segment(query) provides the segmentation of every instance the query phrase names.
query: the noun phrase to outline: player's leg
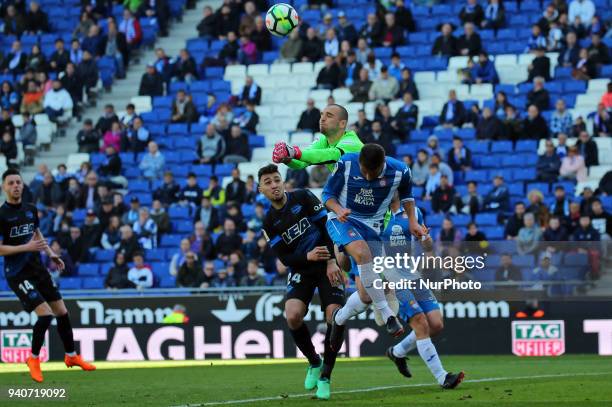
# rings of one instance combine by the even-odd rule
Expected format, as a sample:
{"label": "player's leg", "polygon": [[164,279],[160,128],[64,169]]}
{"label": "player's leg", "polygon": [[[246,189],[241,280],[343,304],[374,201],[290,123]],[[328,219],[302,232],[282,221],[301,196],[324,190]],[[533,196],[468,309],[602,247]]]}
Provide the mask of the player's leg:
{"label": "player's leg", "polygon": [[[436,301],[435,307],[424,302],[419,301],[419,304],[425,313],[429,328],[429,334],[432,338],[440,334],[444,327],[442,314]],[[417,347],[416,340],[417,342],[416,334],[413,329],[403,340],[394,346],[394,354],[399,357],[406,357],[408,353],[414,351]]]}
{"label": "player's leg", "polygon": [[65,350],[65,356],[64,361],[67,367],[78,366],[87,371],[92,371],[96,369],[94,365],[83,360],[76,352],[74,341],[72,328],[68,311],[62,298],[49,302],[49,303],[57,322],[57,329]]}
{"label": "player's leg", "polygon": [[339,325],[344,326],[349,319],[365,311],[371,303],[372,301],[362,285],[358,274],[357,265],[351,257],[345,256],[351,263],[350,273],[349,273],[354,280],[357,288],[348,298],[345,304],[335,315],[335,320]]}

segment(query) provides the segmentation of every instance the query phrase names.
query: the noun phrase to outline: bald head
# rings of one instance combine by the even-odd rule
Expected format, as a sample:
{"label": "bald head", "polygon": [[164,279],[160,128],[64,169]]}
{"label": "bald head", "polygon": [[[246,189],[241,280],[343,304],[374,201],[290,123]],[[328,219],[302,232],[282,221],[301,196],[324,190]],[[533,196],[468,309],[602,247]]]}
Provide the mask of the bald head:
{"label": "bald head", "polygon": [[340,137],[345,131],[348,120],[348,112],[343,106],[333,103],[326,106],[321,113],[320,122],[319,121],[320,130],[326,137],[331,138]]}

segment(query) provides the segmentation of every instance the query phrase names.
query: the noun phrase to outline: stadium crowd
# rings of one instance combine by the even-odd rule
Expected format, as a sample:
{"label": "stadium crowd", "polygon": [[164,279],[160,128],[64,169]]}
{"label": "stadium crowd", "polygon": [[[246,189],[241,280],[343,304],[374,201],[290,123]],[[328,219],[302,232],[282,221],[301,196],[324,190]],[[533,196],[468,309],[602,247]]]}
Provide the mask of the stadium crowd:
{"label": "stadium crowd", "polygon": [[[402,46],[416,27],[410,9],[399,0],[387,10],[381,1],[362,27],[356,28],[342,11],[336,13],[338,23],[334,25],[328,2],[309,1],[305,9],[322,9],[319,26],[302,23],[281,46],[278,61],[325,61],[316,81],[316,89],[348,88],[355,102],[378,102],[373,120],[360,110],[358,122],[349,124],[365,142],[376,142],[411,166],[418,202],[427,202],[427,216],[442,216],[444,221],[433,237],[439,242],[453,243],[493,240],[479,230],[478,215],[492,214],[504,229],[502,239],[515,240],[519,254],[536,254],[550,242],[611,240],[612,215],[603,208],[601,197],[612,196],[612,173],[605,174],[596,190],[586,188],[577,199],[566,186],[585,180],[589,167],[599,164],[598,149],[592,137],[610,137],[612,130],[612,82],[607,87],[589,130],[583,117],[571,117],[563,99],[552,100],[546,86],[551,79],[547,51],[559,51],[559,66],[571,66],[576,82],[597,77],[600,67],[610,63],[609,51],[601,39],[610,35],[590,0],[556,1],[546,6],[524,50],[537,55],[530,67],[526,105],[513,105],[503,90],[496,93],[494,103],[481,109],[476,104],[466,105],[451,90],[435,127],[454,132],[451,148],[444,149],[436,135],[431,135],[415,156],[395,152],[417,130],[419,86],[397,52],[391,51],[388,66],[375,56],[373,48]],[[242,91],[223,100],[211,91],[203,104],[197,103],[188,90],[173,85],[204,80],[207,68],[260,62],[263,52],[273,51],[273,42],[260,14],[267,9],[266,1],[225,1],[216,12],[207,6],[197,30],[200,38],[224,43],[218,54],[197,61],[186,48],[172,58],[160,48],[142,76],[139,96],[171,96],[169,123],[201,127],[190,172],[178,177],[169,168],[166,157],[171,153],[131,103],[120,116],[110,104],[95,123],[86,119],[76,137],[80,152],[104,154],[98,162],[85,162],[77,173],[69,174],[63,165],[54,170],[40,163],[27,197],[38,206],[42,234],[53,238],[53,246],[68,266],[62,276],[80,275],[79,267],[99,260],[98,251],[113,255],[104,284],[106,288],[153,287],[168,279],[183,287],[213,287],[285,285],[287,269],[274,257],[260,228],[266,207],[257,190],[257,179],[243,178],[234,164],[250,161],[249,136],[256,134],[263,89],[249,76]],[[168,26],[162,0],[150,2],[130,2],[118,24],[102,4],[86,5],[69,48],[59,39],[48,59],[36,44],[27,55],[18,39],[13,42],[12,52],[0,58],[3,72],[22,78],[14,83],[4,82],[0,91],[2,110],[0,151],[11,165],[15,138],[27,143],[27,125],[16,136],[10,117],[19,111],[35,129],[30,117],[43,111],[52,119],[66,109],[74,109],[74,115],[99,78],[95,59],[106,55],[115,59],[119,78],[141,39],[138,17],[156,16],[163,35]],[[502,173],[495,176],[485,194],[477,181],[458,186],[475,166],[471,151],[456,130],[473,127],[477,139],[497,142],[547,139],[546,150],[535,162],[537,180],[547,189],[529,188],[525,201],[513,202]],[[492,0],[485,7],[468,0],[458,16],[464,31],[457,39],[453,23],[443,23],[430,51],[433,56],[470,55],[478,58],[462,70],[464,84],[499,83],[499,78],[476,29],[497,30],[504,26],[504,3]],[[43,14],[33,1],[22,25],[13,17],[15,6],[3,8],[4,33],[45,32]],[[322,165],[311,170],[289,170],[286,189],[323,186],[329,173]],[[144,205],[125,175],[125,160],[135,161],[150,197]],[[319,109],[310,98],[295,130],[318,132]],[[217,175],[208,175],[206,184],[194,167],[220,168],[226,164],[232,179],[225,187]],[[172,254],[158,259],[151,256],[162,248],[169,253],[163,238],[173,236]],[[472,221],[465,228],[453,225],[452,214],[468,214]],[[177,214],[186,215],[190,230],[173,225]],[[403,106],[393,116],[387,103],[402,99]],[[165,260],[165,270],[156,270],[152,260]],[[577,41],[590,37],[590,46],[581,49]],[[567,145],[568,136],[578,138],[576,145]],[[554,200],[545,196],[554,183]],[[49,269],[56,274],[54,263],[46,259]]]}

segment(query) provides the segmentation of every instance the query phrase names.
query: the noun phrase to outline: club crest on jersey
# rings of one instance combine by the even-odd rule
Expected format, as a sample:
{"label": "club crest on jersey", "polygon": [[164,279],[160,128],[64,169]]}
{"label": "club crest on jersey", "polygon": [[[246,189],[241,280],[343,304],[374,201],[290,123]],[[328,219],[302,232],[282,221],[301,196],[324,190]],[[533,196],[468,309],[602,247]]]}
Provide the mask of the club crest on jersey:
{"label": "club crest on jersey", "polygon": [[384,178],[380,180],[380,185],[381,187],[385,187],[386,185],[386,181]]}
{"label": "club crest on jersey", "polygon": [[18,226],[13,226],[10,231],[10,237],[16,237],[25,236],[33,233],[34,231],[34,225],[35,224],[31,223],[30,224],[26,224]]}
{"label": "club crest on jersey", "polygon": [[28,211],[28,213],[27,211],[25,215],[27,217],[25,218],[32,219],[34,218],[34,214],[33,213]]}
{"label": "club crest on jersey", "polygon": [[282,232],[282,237],[285,243],[289,245],[292,242],[304,234],[306,230],[310,228],[311,225],[308,219],[305,217],[298,222],[289,228],[283,233]]}
{"label": "club crest on jersey", "polygon": [[300,204],[296,205],[291,208],[291,212],[294,214],[298,214],[301,210],[302,209],[302,205],[298,205]]}

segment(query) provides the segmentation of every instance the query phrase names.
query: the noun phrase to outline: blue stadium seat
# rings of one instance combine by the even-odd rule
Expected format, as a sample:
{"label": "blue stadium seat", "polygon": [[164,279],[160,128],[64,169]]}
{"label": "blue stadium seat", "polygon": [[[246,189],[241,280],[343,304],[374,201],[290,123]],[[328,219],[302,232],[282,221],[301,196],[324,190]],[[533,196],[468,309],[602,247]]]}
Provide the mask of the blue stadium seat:
{"label": "blue stadium seat", "polygon": [[160,279],[159,280],[159,287],[162,288],[172,288],[176,287],[176,281],[175,277],[168,274],[162,274]]}
{"label": "blue stadium seat", "polygon": [[97,276],[99,273],[99,264],[95,263],[81,263],[78,268],[78,275],[81,276]]}
{"label": "blue stadium seat", "polygon": [[526,190],[528,194],[530,190],[536,189],[540,190],[545,196],[549,193],[549,185],[548,183],[536,182],[531,182],[527,184],[527,186]]}
{"label": "blue stadium seat", "polygon": [[511,195],[517,195],[522,197],[525,193],[525,189],[524,184],[523,182],[514,182],[507,184],[508,188]]}
{"label": "blue stadium seat", "polygon": [[493,213],[478,213],[475,217],[475,221],[478,226],[491,226],[496,225],[498,224],[497,219],[497,215]]}
{"label": "blue stadium seat", "polygon": [[397,146],[395,153],[396,157],[401,157],[407,155],[411,155],[414,157],[416,153],[416,148],[414,145],[410,144],[402,144]]}
{"label": "blue stadium seat", "polygon": [[59,280],[58,284],[61,290],[73,290],[80,289],[81,287],[81,279],[77,277],[63,277]]}
{"label": "blue stadium seat", "polygon": [[452,216],[452,220],[455,226],[458,227],[466,227],[471,221],[471,217],[467,215],[454,215],[456,216]]}
{"label": "blue stadium seat", "polygon": [[432,214],[426,217],[426,221],[428,226],[441,226],[443,221],[445,217],[445,215],[441,214]]}
{"label": "blue stadium seat", "polygon": [[479,183],[484,183],[488,181],[489,181],[488,171],[486,170],[472,170],[466,173],[465,180],[466,182],[473,181]]}
{"label": "blue stadium seat", "polygon": [[511,84],[497,84],[499,85],[495,85],[495,93],[502,92],[503,92],[508,96],[514,95],[516,92],[516,86]]}
{"label": "blue stadium seat", "polygon": [[183,238],[184,236],[183,235],[171,234],[165,234],[161,236],[160,245],[160,246],[165,247],[176,248],[180,246],[180,242]]}
{"label": "blue stadium seat", "polygon": [[487,141],[470,141],[465,143],[467,147],[471,150],[473,154],[485,154],[489,153],[489,144],[491,144]]}
{"label": "blue stadium seat", "polygon": [[150,192],[151,190],[149,181],[145,180],[135,180],[137,181],[132,181],[129,183],[129,187],[130,191],[137,192]]}
{"label": "blue stadium seat", "polygon": [[164,261],[166,257],[166,253],[164,249],[148,249],[150,250],[145,250],[145,259],[147,262]]}
{"label": "blue stadium seat", "polygon": [[589,265],[588,255],[583,253],[569,253],[565,255],[564,259],[563,264],[567,266],[580,267],[585,267]]}
{"label": "blue stadium seat", "polygon": [[214,168],[214,174],[218,176],[218,177],[227,176],[231,175],[232,170],[237,167],[233,164],[216,164]]}
{"label": "blue stadium seat", "polygon": [[496,168],[500,165],[500,161],[498,156],[490,155],[485,155],[483,156],[473,156],[474,158],[478,158],[479,162],[479,167],[486,168]]}
{"label": "blue stadium seat", "polygon": [[82,288],[85,289],[100,289],[104,288],[104,284],[105,278],[103,277],[88,277],[83,279],[82,280]]}
{"label": "blue stadium seat", "polygon": [[191,221],[173,221],[172,224],[173,228],[173,232],[178,233],[189,234],[193,232],[193,222]]}
{"label": "blue stadium seat", "polygon": [[535,140],[518,140],[515,146],[515,151],[518,152],[525,152],[523,151],[530,152],[537,151],[538,146],[538,142]]}
{"label": "blue stadium seat", "polygon": [[489,241],[494,240],[503,240],[504,236],[504,228],[501,226],[498,226],[494,227],[489,227],[483,228],[483,232]]}
{"label": "blue stadium seat", "polygon": [[219,67],[207,67],[205,70],[205,77],[208,79],[222,78],[223,76],[223,68]]}
{"label": "blue stadium seat", "polygon": [[535,265],[535,260],[533,255],[515,255],[517,256],[513,256],[513,264],[514,264],[519,267],[534,267]]}
{"label": "blue stadium seat", "polygon": [[171,206],[168,210],[168,214],[171,219],[177,219],[186,220],[191,219],[189,208],[180,206]]}
{"label": "blue stadium seat", "polygon": [[213,169],[212,165],[195,165],[191,167],[191,171],[195,173],[198,178],[202,177],[206,177],[210,178],[213,174]]}
{"label": "blue stadium seat", "polygon": [[536,178],[536,169],[534,168],[524,168],[518,170],[514,172],[513,176],[513,180],[517,181],[521,180],[522,181],[527,181],[532,180]]}
{"label": "blue stadium seat", "polygon": [[470,140],[475,138],[476,134],[476,130],[473,128],[462,128],[457,130],[456,134],[464,140]]}

